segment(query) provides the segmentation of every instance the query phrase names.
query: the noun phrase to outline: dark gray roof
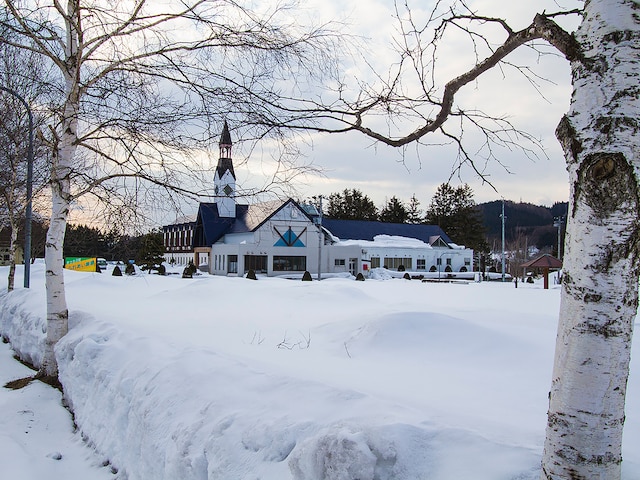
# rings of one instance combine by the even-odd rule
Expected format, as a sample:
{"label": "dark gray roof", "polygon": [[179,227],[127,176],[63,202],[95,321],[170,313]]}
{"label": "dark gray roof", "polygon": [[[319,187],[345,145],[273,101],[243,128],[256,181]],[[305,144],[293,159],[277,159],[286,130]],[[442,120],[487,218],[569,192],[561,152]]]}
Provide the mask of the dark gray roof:
{"label": "dark gray roof", "polygon": [[225,120],[220,140],[220,145],[232,145],[231,135],[230,134],[227,122]]}
{"label": "dark gray roof", "polygon": [[217,166],[216,171],[220,179],[228,169],[235,180],[236,178],[233,166],[233,162],[231,158],[219,158]]}
{"label": "dark gray roof", "polygon": [[435,225],[390,223],[374,221],[356,220],[341,220],[337,219],[323,218],[322,223],[323,227],[341,240],[367,240],[372,241],[376,235],[390,235],[417,239],[429,244],[436,237],[440,237],[448,244],[452,243],[451,240],[439,226]]}
{"label": "dark gray roof", "polygon": [[[196,223],[195,246],[209,246],[216,242],[226,234],[230,232],[236,222],[236,218],[220,217],[216,203],[201,203],[199,207]],[[249,206],[246,205],[236,205],[236,216],[242,216]]]}

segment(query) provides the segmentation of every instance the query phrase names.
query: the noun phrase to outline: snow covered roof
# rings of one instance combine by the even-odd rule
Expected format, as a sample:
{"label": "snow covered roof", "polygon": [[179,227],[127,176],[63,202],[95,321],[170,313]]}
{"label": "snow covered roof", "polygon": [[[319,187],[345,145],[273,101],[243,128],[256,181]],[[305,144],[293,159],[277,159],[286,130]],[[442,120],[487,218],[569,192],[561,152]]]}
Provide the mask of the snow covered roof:
{"label": "snow covered roof", "polygon": [[348,246],[355,245],[363,247],[384,247],[407,248],[414,248],[429,249],[433,248],[429,244],[417,239],[390,235],[377,235],[371,240],[349,240],[339,241],[338,245]]}
{"label": "snow covered roof", "polygon": [[426,244],[431,244],[434,237],[439,237],[448,244],[453,242],[440,227],[436,225],[388,223],[375,221],[353,220],[343,220],[323,218],[322,224],[324,228],[330,231],[333,236],[338,238],[342,241],[349,240],[364,240],[373,241],[376,236],[384,235],[394,237],[403,237],[407,239],[416,239],[421,241]]}

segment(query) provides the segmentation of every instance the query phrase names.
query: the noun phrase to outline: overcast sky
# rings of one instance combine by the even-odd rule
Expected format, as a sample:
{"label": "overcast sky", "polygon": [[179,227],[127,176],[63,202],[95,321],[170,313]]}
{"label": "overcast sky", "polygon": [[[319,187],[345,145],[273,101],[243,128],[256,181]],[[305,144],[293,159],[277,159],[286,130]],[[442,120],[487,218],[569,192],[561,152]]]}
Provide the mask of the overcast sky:
{"label": "overcast sky", "polygon": [[[480,81],[463,89],[458,103],[466,109],[478,108],[497,116],[507,116],[516,126],[541,140],[546,152],[533,161],[520,151],[497,150],[495,154],[503,166],[494,161],[486,165],[480,153],[476,159],[496,190],[484,182],[469,168],[465,168],[451,180],[453,184],[468,183],[474,188],[476,202],[482,202],[500,199],[529,202],[550,206],[554,201],[568,201],[568,179],[561,149],[553,133],[561,117],[568,110],[571,92],[569,64],[563,58],[551,56],[540,57],[523,49],[513,61],[534,66],[536,74],[549,80],[539,84],[544,97],[526,80],[514,71],[496,71],[482,77]],[[324,170],[324,176],[310,177],[296,185],[303,196],[323,195],[349,188],[356,188],[369,195],[379,207],[394,194],[405,202],[415,193],[423,208],[427,206],[438,185],[449,180],[455,162],[456,150],[450,147],[432,146],[410,146],[403,151],[375,143],[360,134],[314,136],[313,147],[304,148],[304,152],[313,163]],[[382,71],[394,60],[389,47],[396,25],[393,18],[393,0],[309,0],[303,4],[310,12],[328,19],[347,20],[353,27],[353,31],[367,37],[367,46],[361,55]],[[481,15],[508,19],[514,29],[518,30],[530,24],[536,12],[556,12],[564,8],[576,8],[581,3],[573,0],[540,0],[533,2],[494,0],[468,0],[468,5]],[[453,44],[440,52],[439,77],[445,82],[468,68],[469,56],[465,54],[462,39],[459,44],[454,38]],[[420,0],[421,11],[413,9],[417,16],[429,12],[434,0]],[[238,182],[246,182],[256,173],[239,170]],[[364,65],[353,65],[349,71],[362,77],[366,69]],[[574,20],[571,29],[578,23]]]}

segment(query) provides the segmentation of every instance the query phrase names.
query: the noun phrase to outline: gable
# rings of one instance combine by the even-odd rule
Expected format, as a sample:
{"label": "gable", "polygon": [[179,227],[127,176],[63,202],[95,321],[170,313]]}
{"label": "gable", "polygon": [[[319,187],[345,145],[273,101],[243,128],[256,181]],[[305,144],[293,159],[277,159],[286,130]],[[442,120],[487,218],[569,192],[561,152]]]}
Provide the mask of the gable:
{"label": "gable", "polygon": [[259,229],[266,223],[270,221],[289,222],[294,221],[314,223],[312,219],[299,204],[292,199],[289,199],[269,215],[258,225],[253,229],[254,231]]}
{"label": "gable", "polygon": [[[290,199],[284,202],[280,201],[265,202],[252,205],[236,205],[236,218],[230,218],[220,217],[217,203],[200,203],[196,223],[196,246],[209,246],[217,242],[227,234],[239,234],[253,232],[258,230],[269,222],[280,224],[276,233],[270,225],[271,233],[277,246],[305,246],[306,225],[313,223],[312,219],[298,203]],[[292,222],[305,224],[300,228],[290,229]]]}

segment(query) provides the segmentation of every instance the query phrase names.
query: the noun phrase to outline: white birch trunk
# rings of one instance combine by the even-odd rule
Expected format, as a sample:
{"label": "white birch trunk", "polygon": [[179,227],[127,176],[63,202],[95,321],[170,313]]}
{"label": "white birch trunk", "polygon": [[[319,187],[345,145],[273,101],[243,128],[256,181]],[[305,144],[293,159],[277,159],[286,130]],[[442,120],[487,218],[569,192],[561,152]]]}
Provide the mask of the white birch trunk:
{"label": "white birch trunk", "polygon": [[54,349],[56,344],[68,332],[68,310],[65,296],[63,247],[68,215],[71,202],[70,177],[76,149],[80,95],[80,73],[79,34],[81,30],[78,0],[69,0],[67,8],[67,39],[65,55],[65,68],[63,72],[65,78],[66,92],[63,116],[51,167],[52,212],[45,247],[47,318],[47,335],[43,360],[42,373],[47,376],[57,376],[58,370]]}
{"label": "white birch trunk", "polygon": [[638,154],[640,106],[639,96],[640,4],[633,0],[586,0],[585,16],[576,36],[585,58],[572,62],[574,91],[570,111],[558,127],[557,134],[565,150],[571,187],[564,262],[564,277],[543,464],[543,479],[585,479],[617,480],[621,474],[621,450],[625,400],[633,326],[638,306],[638,266],[640,215],[639,183],[640,159]]}

